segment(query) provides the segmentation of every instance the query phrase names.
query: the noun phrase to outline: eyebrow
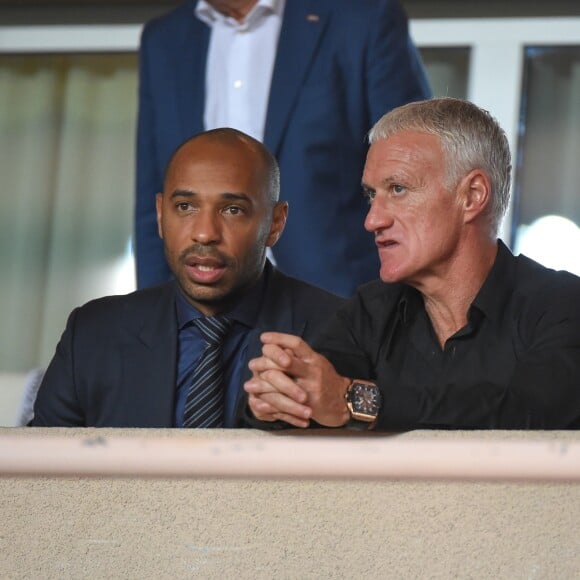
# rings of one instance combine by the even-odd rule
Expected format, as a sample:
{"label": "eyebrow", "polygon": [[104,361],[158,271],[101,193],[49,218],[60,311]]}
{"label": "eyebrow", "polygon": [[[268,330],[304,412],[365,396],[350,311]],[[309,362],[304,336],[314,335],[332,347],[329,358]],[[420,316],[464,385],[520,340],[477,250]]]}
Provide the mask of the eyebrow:
{"label": "eyebrow", "polygon": [[[229,192],[225,192],[219,195],[222,199],[230,201],[245,201],[251,204],[252,200],[247,194],[241,192],[237,193]],[[190,190],[178,189],[173,191],[171,195],[171,199],[180,198],[178,197],[194,198],[198,196],[198,193]]]}
{"label": "eyebrow", "polygon": [[[406,178],[400,174],[392,174],[380,180],[379,187],[382,187],[390,185],[394,183],[401,183],[406,181]],[[361,182],[361,187],[365,190],[371,191],[375,191],[375,188],[368,185],[364,182]]]}

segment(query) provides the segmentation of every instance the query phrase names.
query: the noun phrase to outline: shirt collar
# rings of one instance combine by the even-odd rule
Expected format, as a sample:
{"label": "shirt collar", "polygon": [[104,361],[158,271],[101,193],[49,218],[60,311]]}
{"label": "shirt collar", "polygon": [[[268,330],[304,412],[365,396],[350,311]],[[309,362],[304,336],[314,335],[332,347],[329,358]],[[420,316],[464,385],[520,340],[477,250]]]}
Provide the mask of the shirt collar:
{"label": "shirt collar", "polygon": [[503,312],[509,303],[509,296],[513,288],[514,272],[514,258],[512,253],[502,241],[498,239],[498,249],[496,258],[492,267],[487,277],[472,304],[472,308],[475,307],[479,310],[488,318],[495,321],[499,320],[503,317]]}
{"label": "shirt collar", "polygon": [[[492,320],[500,320],[504,309],[508,303],[509,294],[513,285],[513,255],[502,241],[498,239],[498,249],[495,261],[487,277],[472,303],[468,315],[469,322],[476,325],[482,314]],[[424,304],[420,292],[407,285],[400,297],[397,307],[400,320],[406,325],[411,323],[420,309],[424,309]]]}
{"label": "shirt collar", "polygon": [[414,319],[417,313],[423,306],[423,302],[421,294],[414,288],[403,284],[404,287],[399,299],[397,306],[398,316],[402,323],[406,325],[410,324]]}
{"label": "shirt collar", "polygon": [[[271,263],[267,262],[265,269],[257,283],[247,290],[229,310],[219,313],[227,316],[232,320],[240,323],[248,327],[254,326],[260,310],[271,273],[272,269]],[[176,294],[176,305],[178,328],[180,331],[191,323],[195,319],[205,316],[187,300],[178,286],[178,291]]]}
{"label": "shirt collar", "polygon": [[194,11],[197,18],[211,27],[218,21],[229,25],[236,28],[246,28],[253,25],[266,15],[273,14],[282,17],[285,0],[259,0],[253,7],[241,23],[230,17],[226,16],[217,10],[205,0],[198,0]]}

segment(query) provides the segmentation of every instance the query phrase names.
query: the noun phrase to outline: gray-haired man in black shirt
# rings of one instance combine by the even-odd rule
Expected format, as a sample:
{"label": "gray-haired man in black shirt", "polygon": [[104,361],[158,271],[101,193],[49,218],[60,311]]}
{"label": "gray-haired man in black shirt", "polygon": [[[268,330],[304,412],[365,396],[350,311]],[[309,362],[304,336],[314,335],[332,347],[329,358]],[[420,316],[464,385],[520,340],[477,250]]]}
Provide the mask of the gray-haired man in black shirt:
{"label": "gray-haired man in black shirt", "polygon": [[276,333],[263,334],[263,356],[250,362],[254,377],[245,384],[252,412],[263,422],[282,421],[299,428],[313,424],[391,430],[414,428],[448,428],[551,429],[580,428],[580,277],[550,270],[523,256],[515,257],[497,237],[499,225],[508,203],[511,165],[509,147],[503,131],[489,114],[469,102],[453,99],[435,99],[399,107],[382,118],[369,133],[370,146],[363,175],[363,188],[370,205],[364,227],[374,234],[381,263],[379,281],[364,286],[334,317],[313,351],[298,337]]}

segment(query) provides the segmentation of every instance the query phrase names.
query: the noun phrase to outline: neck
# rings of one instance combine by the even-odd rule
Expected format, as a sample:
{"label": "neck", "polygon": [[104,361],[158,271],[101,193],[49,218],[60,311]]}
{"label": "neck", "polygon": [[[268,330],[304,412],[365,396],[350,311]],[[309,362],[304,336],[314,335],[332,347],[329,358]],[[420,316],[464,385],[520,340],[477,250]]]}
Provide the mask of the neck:
{"label": "neck", "polygon": [[455,257],[449,263],[443,275],[435,276],[417,288],[423,296],[425,307],[439,341],[442,348],[450,337],[467,324],[467,316],[471,305],[493,266],[497,253],[497,245],[494,239],[476,247],[476,251],[466,251]]}
{"label": "neck", "polygon": [[212,5],[216,10],[229,17],[233,18],[239,22],[243,21],[244,19],[258,1],[256,0],[208,0],[208,3]]}

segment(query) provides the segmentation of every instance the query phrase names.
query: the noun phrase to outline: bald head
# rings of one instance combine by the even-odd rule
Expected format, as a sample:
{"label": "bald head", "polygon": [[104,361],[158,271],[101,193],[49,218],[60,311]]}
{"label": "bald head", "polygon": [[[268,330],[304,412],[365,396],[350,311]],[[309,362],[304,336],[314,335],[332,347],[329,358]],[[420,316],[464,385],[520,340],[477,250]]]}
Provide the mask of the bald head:
{"label": "bald head", "polygon": [[198,309],[206,315],[212,315],[227,308],[259,280],[265,266],[267,249],[276,243],[284,228],[289,204],[279,201],[279,172],[277,162],[262,144],[241,132],[231,129],[216,129],[198,135],[183,143],[174,153],[168,165],[164,185],[164,191],[156,196],[158,231],[163,240],[167,260],[185,297]]}
{"label": "bald head", "polygon": [[277,161],[267,148],[257,140],[242,132],[231,128],[218,128],[198,134],[189,139],[179,146],[170,159],[167,167],[164,184],[166,190],[168,182],[172,182],[176,171],[180,171],[183,165],[197,160],[202,151],[204,156],[214,155],[216,160],[225,163],[242,163],[258,177],[262,177],[264,194],[272,206],[278,202],[280,190],[280,174]]}

